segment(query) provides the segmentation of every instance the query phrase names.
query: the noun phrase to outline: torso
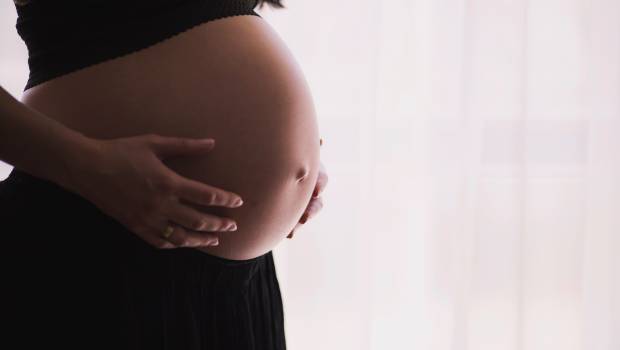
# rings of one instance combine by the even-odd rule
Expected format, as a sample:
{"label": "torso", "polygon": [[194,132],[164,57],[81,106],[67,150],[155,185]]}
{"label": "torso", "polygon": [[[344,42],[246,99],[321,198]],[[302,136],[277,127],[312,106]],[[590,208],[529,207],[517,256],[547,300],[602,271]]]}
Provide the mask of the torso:
{"label": "torso", "polygon": [[301,71],[287,47],[266,21],[258,16],[235,16],[207,22],[150,47],[49,80],[26,91],[21,99],[23,103],[90,137],[106,139],[151,133],[171,136],[215,138],[215,148],[205,156],[168,158],[163,161],[181,175],[240,194],[245,204],[238,208],[192,206],[207,213],[233,218],[237,223],[238,231],[218,232],[220,245],[201,249],[206,253],[234,260],[250,259],[268,252],[288,234],[302,215],[309,201],[318,175],[319,161],[319,133],[311,94]]}

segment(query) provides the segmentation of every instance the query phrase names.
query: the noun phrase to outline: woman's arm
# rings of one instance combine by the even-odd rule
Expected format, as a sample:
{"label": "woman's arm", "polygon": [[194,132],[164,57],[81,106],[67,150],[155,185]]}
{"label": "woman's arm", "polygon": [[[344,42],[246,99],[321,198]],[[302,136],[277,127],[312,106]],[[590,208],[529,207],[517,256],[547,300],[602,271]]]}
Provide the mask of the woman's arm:
{"label": "woman's arm", "polygon": [[[236,231],[236,224],[233,219],[206,214],[182,203],[178,199],[205,206],[222,206],[234,208],[243,204],[239,195],[179,175],[160,161],[165,157],[181,155],[200,155],[213,150],[214,139],[190,139],[149,134],[108,140],[101,140],[90,138],[32,109],[18,101],[0,87],[0,159],[35,176],[48,180],[80,195],[94,204],[104,213],[115,219],[144,240],[157,248],[198,247],[218,244],[218,236],[210,232]],[[172,233],[162,234],[170,223],[174,224]]]}
{"label": "woman's arm", "polygon": [[72,129],[66,127],[57,121],[42,114],[18,101],[0,86],[0,160],[36,176],[61,184],[69,182],[77,175],[72,173],[72,169],[79,169],[84,161],[94,156],[96,151],[95,141]]}

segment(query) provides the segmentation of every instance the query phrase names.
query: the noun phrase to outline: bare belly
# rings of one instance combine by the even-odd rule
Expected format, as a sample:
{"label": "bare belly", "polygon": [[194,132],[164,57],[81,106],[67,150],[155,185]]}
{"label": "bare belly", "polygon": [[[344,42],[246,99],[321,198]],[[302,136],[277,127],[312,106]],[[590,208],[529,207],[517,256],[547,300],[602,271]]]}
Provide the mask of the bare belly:
{"label": "bare belly", "polygon": [[207,22],[148,48],[64,75],[27,90],[21,98],[23,103],[90,137],[106,139],[150,133],[171,136],[215,138],[215,148],[205,156],[167,158],[163,161],[180,174],[239,194],[244,200],[244,205],[238,208],[206,207],[192,206],[204,212],[235,219],[238,231],[218,232],[220,245],[201,249],[206,253],[233,260],[250,259],[268,252],[290,232],[303,213],[310,199],[318,175],[319,161],[319,134],[312,97],[303,74],[285,44],[264,19],[256,16],[235,16]]}

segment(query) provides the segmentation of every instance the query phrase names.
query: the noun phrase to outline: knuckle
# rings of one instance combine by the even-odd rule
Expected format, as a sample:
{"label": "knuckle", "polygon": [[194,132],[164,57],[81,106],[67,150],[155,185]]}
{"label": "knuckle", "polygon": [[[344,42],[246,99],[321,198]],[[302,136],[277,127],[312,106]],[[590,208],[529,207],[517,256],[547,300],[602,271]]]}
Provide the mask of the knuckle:
{"label": "knuckle", "polygon": [[199,219],[194,219],[194,220],[191,225],[191,227],[195,230],[200,230],[207,226],[203,220]]}
{"label": "knuckle", "polygon": [[177,246],[180,245],[182,245],[184,241],[184,238],[181,233],[178,232],[180,231],[175,231],[175,233],[166,240]]}
{"label": "knuckle", "polygon": [[202,228],[200,228],[204,231],[209,231],[213,230],[213,224],[210,222],[206,220],[203,220],[202,223]]}
{"label": "knuckle", "polygon": [[158,142],[162,139],[160,135],[155,133],[149,133],[145,136],[147,140],[153,143],[157,143]]}
{"label": "knuckle", "polygon": [[216,192],[212,192],[214,193],[211,193],[211,197],[210,202],[212,204],[216,204],[219,197],[217,193]]}
{"label": "knuckle", "polygon": [[[201,219],[200,222],[200,231],[210,231],[212,225],[207,221]],[[198,231],[197,229],[196,231]]]}
{"label": "knuckle", "polygon": [[208,218],[204,217],[200,217],[199,222],[201,223],[201,227],[203,230],[207,230],[212,226],[211,223]]}
{"label": "knuckle", "polygon": [[158,135],[154,134],[146,134],[142,139],[143,142],[144,140],[144,144],[145,146],[153,148],[159,145],[160,141]]}
{"label": "knuckle", "polygon": [[209,225],[209,231],[214,231],[221,230],[223,228],[221,224],[216,221],[210,221],[208,227]]}
{"label": "knuckle", "polygon": [[193,144],[191,139],[181,138],[183,139],[180,139],[181,146],[187,149],[191,148]]}
{"label": "knuckle", "polygon": [[162,177],[156,181],[155,185],[158,190],[164,193],[168,194],[172,192],[175,186],[174,182],[171,178],[167,177]]}
{"label": "knuckle", "polygon": [[206,203],[210,204],[214,204],[216,199],[217,198],[215,193],[209,192],[205,194],[205,199]]}

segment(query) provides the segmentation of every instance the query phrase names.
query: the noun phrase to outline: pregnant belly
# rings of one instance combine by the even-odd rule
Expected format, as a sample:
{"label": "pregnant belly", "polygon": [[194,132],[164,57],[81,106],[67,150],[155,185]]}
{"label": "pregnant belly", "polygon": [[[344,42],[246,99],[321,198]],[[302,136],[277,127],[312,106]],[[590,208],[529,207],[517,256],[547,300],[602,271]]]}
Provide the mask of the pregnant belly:
{"label": "pregnant belly", "polygon": [[266,21],[256,16],[235,16],[208,22],[149,47],[51,80],[27,90],[21,98],[23,103],[90,137],[105,139],[152,133],[169,136],[215,138],[215,148],[203,156],[187,156],[163,159],[166,164],[182,175],[241,195],[245,204],[238,208],[205,207],[183,202],[204,212],[231,218],[237,222],[238,231],[218,232],[220,245],[201,249],[206,253],[233,260],[250,259],[268,252],[290,232],[303,213],[310,199],[318,175],[319,161],[319,134],[312,98],[303,74],[287,47]]}

